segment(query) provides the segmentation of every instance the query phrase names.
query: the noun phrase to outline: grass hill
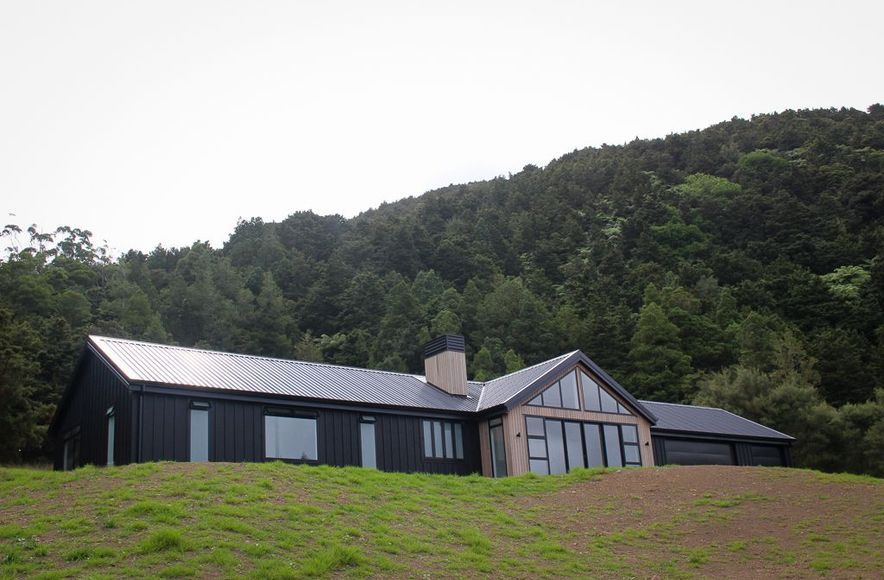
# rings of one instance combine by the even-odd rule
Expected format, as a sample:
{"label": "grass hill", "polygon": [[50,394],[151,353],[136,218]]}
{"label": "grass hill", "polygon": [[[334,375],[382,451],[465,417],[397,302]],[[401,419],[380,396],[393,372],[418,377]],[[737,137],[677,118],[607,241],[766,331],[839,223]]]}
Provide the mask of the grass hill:
{"label": "grass hill", "polygon": [[599,471],[585,470],[563,476],[524,476],[505,479],[386,473],[362,469],[259,464],[184,464],[162,463],[100,469],[90,467],[67,473],[15,468],[0,469],[0,576],[243,576],[276,577],[338,575],[367,576],[467,575],[648,577],[824,576],[876,577],[884,567],[884,487],[879,479],[790,469],[691,467]]}

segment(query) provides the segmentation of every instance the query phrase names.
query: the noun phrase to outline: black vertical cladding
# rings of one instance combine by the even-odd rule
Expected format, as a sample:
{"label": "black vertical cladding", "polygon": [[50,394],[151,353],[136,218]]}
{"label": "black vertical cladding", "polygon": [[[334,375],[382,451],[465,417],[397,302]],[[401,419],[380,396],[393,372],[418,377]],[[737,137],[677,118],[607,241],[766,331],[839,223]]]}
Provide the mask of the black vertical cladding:
{"label": "black vertical cladding", "polygon": [[[387,471],[468,474],[481,471],[478,430],[476,422],[463,420],[464,460],[441,460],[423,457],[422,418],[416,416],[344,410],[334,408],[304,409],[293,403],[281,402],[274,407],[289,407],[317,415],[317,439],[319,463],[337,466],[359,466],[361,462],[360,420],[364,414],[376,417],[377,468]],[[144,397],[144,424],[142,461],[189,460],[189,411],[191,400],[210,402],[209,458],[213,461],[238,462],[264,461],[264,412],[266,404],[185,394],[178,395],[147,393]]]}
{"label": "black vertical cladding", "polygon": [[115,425],[114,450],[114,463],[118,465],[126,464],[132,461],[132,405],[133,396],[123,380],[92,351],[87,350],[83,362],[74,378],[69,398],[53,434],[54,446],[54,465],[57,470],[63,468],[64,435],[75,428],[80,427],[80,464],[106,465],[108,436],[107,412],[110,407],[114,407]]}

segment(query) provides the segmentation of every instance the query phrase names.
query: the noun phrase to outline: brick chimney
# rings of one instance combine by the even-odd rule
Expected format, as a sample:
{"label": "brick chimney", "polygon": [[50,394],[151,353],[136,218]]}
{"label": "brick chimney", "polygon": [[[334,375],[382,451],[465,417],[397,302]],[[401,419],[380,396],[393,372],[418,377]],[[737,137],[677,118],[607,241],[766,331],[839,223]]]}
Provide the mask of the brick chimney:
{"label": "brick chimney", "polygon": [[464,337],[459,335],[442,335],[428,342],[424,347],[425,371],[427,382],[453,395],[467,396],[467,381]]}

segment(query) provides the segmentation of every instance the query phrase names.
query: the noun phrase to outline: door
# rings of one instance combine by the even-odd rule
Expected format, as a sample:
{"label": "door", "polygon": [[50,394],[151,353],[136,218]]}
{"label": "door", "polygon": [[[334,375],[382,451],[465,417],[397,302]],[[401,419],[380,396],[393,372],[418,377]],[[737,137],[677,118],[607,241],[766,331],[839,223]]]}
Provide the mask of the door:
{"label": "door", "polygon": [[505,446],[502,421],[498,419],[490,422],[490,439],[491,453],[492,473],[493,477],[503,477],[507,476],[507,470]]}
{"label": "door", "polygon": [[663,440],[666,464],[687,465],[736,465],[732,444],[723,442],[683,439],[672,439],[668,438]]}

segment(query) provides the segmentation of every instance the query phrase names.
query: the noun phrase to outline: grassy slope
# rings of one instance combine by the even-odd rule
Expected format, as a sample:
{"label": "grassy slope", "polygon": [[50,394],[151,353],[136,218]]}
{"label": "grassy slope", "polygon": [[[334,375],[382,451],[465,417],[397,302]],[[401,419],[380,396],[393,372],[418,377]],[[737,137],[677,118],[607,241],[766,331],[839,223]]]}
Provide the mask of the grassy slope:
{"label": "grassy slope", "polygon": [[718,575],[752,571],[753,576],[793,574],[874,577],[884,566],[880,549],[884,526],[884,486],[874,478],[825,475],[809,471],[751,468],[663,468],[612,472],[582,471],[565,476],[494,479],[471,477],[389,474],[355,468],[295,467],[283,464],[172,464],[166,463],[99,469],[88,467],[72,473],[0,468],[0,575],[87,576],[152,575],[290,576],[311,575],[474,575],[487,572],[509,575],[671,576]]}

